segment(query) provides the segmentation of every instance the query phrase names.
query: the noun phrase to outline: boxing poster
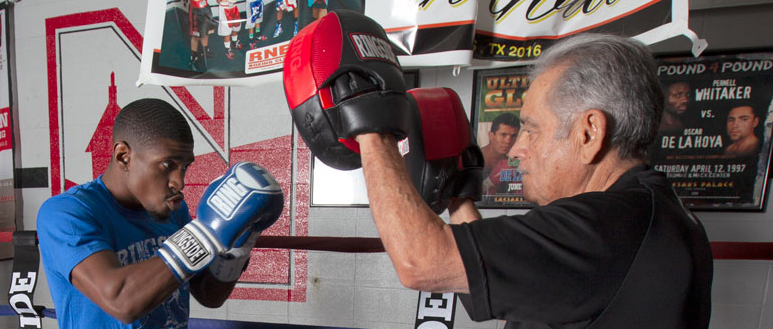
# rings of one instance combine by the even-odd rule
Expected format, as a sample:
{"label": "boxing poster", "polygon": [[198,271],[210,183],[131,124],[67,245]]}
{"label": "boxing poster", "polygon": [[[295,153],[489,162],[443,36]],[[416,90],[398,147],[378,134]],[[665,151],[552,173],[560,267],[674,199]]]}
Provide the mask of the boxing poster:
{"label": "boxing poster", "polygon": [[479,70],[475,72],[473,98],[473,113],[472,117],[473,127],[479,145],[484,156],[483,185],[483,199],[476,204],[480,207],[501,208],[528,208],[535,205],[523,199],[523,186],[518,168],[519,160],[508,157],[508,152],[515,142],[518,133],[520,128],[519,115],[529,84],[525,67],[507,68],[508,69]]}
{"label": "boxing poster", "polygon": [[497,67],[528,64],[540,56],[542,52],[563,37],[582,32],[602,32],[631,37],[648,45],[677,36],[684,36],[692,41],[692,51],[694,56],[698,56],[707,46],[707,42],[688,29],[688,0],[657,0],[635,1],[608,0],[604,1],[567,1],[511,0],[507,1],[491,0],[479,0],[474,43],[472,67]]}
{"label": "boxing poster", "polygon": [[[4,237],[9,237],[15,229],[15,205],[13,149],[13,134],[11,118],[10,99],[10,85],[8,53],[7,22],[6,9],[3,5],[0,9],[0,233]],[[13,248],[9,239],[5,242],[0,242],[0,259],[4,259],[12,257]]]}
{"label": "boxing poster", "polygon": [[291,39],[305,26],[327,14],[330,10],[345,9],[363,12],[365,0],[172,0],[149,0],[147,12],[140,73],[137,85],[148,84],[171,86],[192,85],[230,86],[256,86],[268,81],[280,81],[285,54]]}
{"label": "boxing poster", "polygon": [[760,53],[696,58],[666,58],[659,60],[658,74],[665,97],[665,106],[657,137],[650,150],[651,163],[655,169],[665,173],[682,202],[689,208],[704,210],[763,210],[764,199],[771,155],[771,131],[773,124],[773,53]]}

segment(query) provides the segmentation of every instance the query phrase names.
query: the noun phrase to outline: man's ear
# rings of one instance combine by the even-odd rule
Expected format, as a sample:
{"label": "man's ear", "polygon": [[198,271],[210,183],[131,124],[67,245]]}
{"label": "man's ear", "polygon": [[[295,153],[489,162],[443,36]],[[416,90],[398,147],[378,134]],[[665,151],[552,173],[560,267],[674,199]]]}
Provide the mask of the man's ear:
{"label": "man's ear", "polygon": [[608,121],[605,113],[597,109],[590,109],[580,114],[579,126],[579,130],[581,134],[579,146],[580,146],[580,160],[585,164],[590,164],[596,161],[605,147],[605,141],[608,130]]}
{"label": "man's ear", "polygon": [[112,159],[119,168],[124,171],[128,171],[128,166],[130,161],[131,153],[131,149],[127,143],[123,141],[113,143],[113,148]]}

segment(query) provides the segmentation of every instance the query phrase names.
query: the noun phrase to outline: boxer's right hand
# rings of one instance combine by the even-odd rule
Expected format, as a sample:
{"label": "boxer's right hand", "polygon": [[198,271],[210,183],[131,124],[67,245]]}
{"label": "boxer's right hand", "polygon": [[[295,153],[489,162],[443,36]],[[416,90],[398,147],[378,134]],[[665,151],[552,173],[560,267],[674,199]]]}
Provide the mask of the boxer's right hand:
{"label": "boxer's right hand", "polygon": [[214,180],[204,192],[197,209],[197,219],[187,224],[167,239],[156,252],[180,282],[184,282],[209,265],[217,254],[221,254],[232,248],[239,238],[243,236],[248,230],[261,231],[272,225],[278,218],[282,211],[284,202],[282,190],[271,174],[263,168],[255,164],[247,162],[240,162],[232,167],[222,176]]}

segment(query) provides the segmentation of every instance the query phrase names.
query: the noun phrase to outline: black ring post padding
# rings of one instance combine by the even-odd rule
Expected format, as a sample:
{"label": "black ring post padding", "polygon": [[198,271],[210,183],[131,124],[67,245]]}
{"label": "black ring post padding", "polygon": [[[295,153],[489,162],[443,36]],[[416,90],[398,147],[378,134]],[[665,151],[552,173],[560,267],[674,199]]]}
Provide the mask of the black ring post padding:
{"label": "black ring post padding", "polygon": [[12,238],[14,246],[14,257],[11,280],[8,297],[9,304],[19,316],[19,328],[41,328],[44,306],[34,305],[33,300],[34,292],[37,281],[40,258],[36,231],[15,231]]}
{"label": "black ring post padding", "polygon": [[38,244],[36,231],[15,231],[13,234],[13,242],[14,246],[37,247]]}

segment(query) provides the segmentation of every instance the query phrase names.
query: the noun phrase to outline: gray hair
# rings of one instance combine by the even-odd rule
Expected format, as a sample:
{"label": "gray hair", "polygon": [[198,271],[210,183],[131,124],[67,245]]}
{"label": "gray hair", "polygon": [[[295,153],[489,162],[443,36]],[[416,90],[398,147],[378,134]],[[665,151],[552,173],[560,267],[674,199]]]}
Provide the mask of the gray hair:
{"label": "gray hair", "polygon": [[648,146],[655,140],[664,105],[664,96],[657,78],[655,61],[650,51],[642,44],[626,38],[606,34],[584,33],[563,39],[546,50],[537,60],[530,73],[531,80],[548,70],[558,66],[564,68],[562,75],[552,86],[548,94],[548,106],[559,119],[560,125],[556,138],[566,138],[572,125],[578,114],[590,109],[597,109],[603,111],[611,122],[608,140],[611,148],[616,148],[621,158],[646,159]]}

